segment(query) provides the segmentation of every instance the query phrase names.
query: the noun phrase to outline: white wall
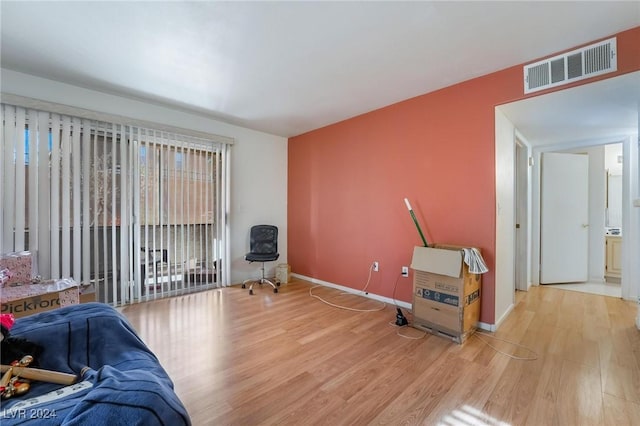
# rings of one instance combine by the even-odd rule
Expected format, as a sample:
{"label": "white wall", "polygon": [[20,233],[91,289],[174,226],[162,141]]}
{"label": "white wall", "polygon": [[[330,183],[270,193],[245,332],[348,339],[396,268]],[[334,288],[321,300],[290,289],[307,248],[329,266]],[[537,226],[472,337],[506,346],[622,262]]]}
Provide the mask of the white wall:
{"label": "white wall", "polygon": [[610,144],[605,146],[605,168],[613,175],[622,175],[622,171],[623,167],[622,162],[618,162],[618,158],[623,156],[623,143],[618,143],[616,144]]}
{"label": "white wall", "polygon": [[[2,69],[0,79],[2,92],[90,110],[148,121],[234,138],[235,142],[231,150],[231,198],[230,215],[231,283],[237,283],[249,277],[257,276],[257,266],[247,264],[243,258],[249,247],[249,227],[255,224],[268,223],[279,227],[279,263],[287,263],[287,139],[222,122],[213,118],[131,98],[112,95],[8,70]],[[275,264],[269,264],[270,274],[274,272]]]}
{"label": "white wall", "polygon": [[640,149],[638,142],[638,135],[631,135],[624,141],[623,148],[623,194],[622,198],[623,212],[622,228],[623,232],[622,245],[622,298],[629,300],[640,300],[640,262],[637,261],[640,257],[640,208],[634,208],[634,199],[639,198],[640,188]]}
{"label": "white wall", "polygon": [[588,148],[587,150],[589,157],[589,274],[590,280],[597,281],[603,281],[605,270],[605,261],[606,253],[604,229],[605,225],[606,185],[606,174],[604,166],[604,146]]}
{"label": "white wall", "polygon": [[[640,134],[639,134],[635,134],[631,143],[635,145],[635,150],[637,157],[636,168],[637,184],[635,193],[633,194],[635,211],[635,222],[638,230],[640,230],[640,214],[637,212],[640,211]],[[640,331],[640,279],[636,284],[636,296],[638,307],[638,314],[636,320],[636,326]],[[636,277],[640,277],[640,262],[634,262],[635,268],[636,268],[635,275]],[[639,107],[638,116],[638,128],[640,133],[640,109]]]}
{"label": "white wall", "polygon": [[607,185],[607,207],[606,212],[605,225],[609,227],[622,227],[622,207],[623,160],[623,143],[605,145],[605,168],[608,172]]}

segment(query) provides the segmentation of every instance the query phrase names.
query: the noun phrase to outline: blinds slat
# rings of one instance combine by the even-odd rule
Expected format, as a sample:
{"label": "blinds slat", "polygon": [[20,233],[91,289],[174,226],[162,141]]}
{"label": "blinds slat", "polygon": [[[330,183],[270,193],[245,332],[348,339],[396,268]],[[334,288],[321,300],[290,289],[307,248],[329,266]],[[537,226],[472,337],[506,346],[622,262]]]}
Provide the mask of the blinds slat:
{"label": "blinds slat", "polygon": [[208,153],[206,164],[206,195],[207,193],[206,208],[207,236],[205,242],[205,254],[207,261],[207,267],[212,273],[212,283],[217,286],[217,280],[216,275],[212,272],[219,266],[214,256],[213,247],[213,230],[215,219],[213,212],[212,203],[214,199],[212,171],[213,171],[213,160],[215,156],[215,151]]}
{"label": "blinds slat", "polygon": [[155,264],[159,267],[156,270],[156,292],[161,293],[164,289],[164,284],[162,278],[162,273],[160,267],[162,266],[164,243],[164,212],[165,182],[163,182],[164,171],[163,171],[165,158],[164,151],[166,132],[159,132],[160,137],[157,152],[158,158],[157,167],[159,192],[158,197],[158,218],[156,234],[156,249],[160,251],[156,253],[160,262]]}
{"label": "blinds slat", "polygon": [[117,204],[116,193],[117,195],[117,185],[116,181],[117,177],[117,168],[118,164],[117,159],[117,149],[120,136],[118,129],[120,128],[117,124],[113,124],[112,142],[111,144],[110,155],[111,162],[110,166],[111,186],[110,190],[111,204],[110,214],[111,226],[111,271],[112,275],[111,284],[113,301],[117,302],[119,299],[117,295],[118,289],[117,283],[119,278],[118,269],[118,261],[117,230],[118,212],[116,208]]}
{"label": "blinds slat", "polygon": [[[172,168],[173,172],[172,176],[172,189],[171,193],[173,194],[170,223],[171,223],[171,238],[173,258],[173,263],[176,270],[176,287],[182,290],[184,286],[185,279],[187,279],[188,272],[187,270],[189,266],[184,259],[180,257],[177,248],[178,247],[177,240],[177,207],[180,202],[179,192],[177,190],[178,154],[178,146],[174,146],[170,149],[173,154]],[[181,279],[178,279],[178,274],[182,274]]]}
{"label": "blinds slat", "polygon": [[221,176],[225,177],[224,179],[220,179],[220,185],[224,190],[220,192],[219,196],[222,203],[219,212],[221,219],[221,223],[224,229],[224,231],[220,234],[223,238],[224,255],[223,257],[225,265],[222,271],[223,280],[222,285],[227,286],[229,285],[230,275],[230,247],[229,243],[230,239],[230,229],[228,220],[230,201],[230,183],[228,177],[231,173],[230,166],[231,162],[229,145],[223,145],[224,154],[221,160],[222,165]]}
{"label": "blinds slat", "polygon": [[71,120],[66,115],[63,119],[63,130],[61,138],[62,150],[61,148],[62,166],[61,201],[61,206],[62,236],[61,240],[62,244],[62,255],[61,259],[62,265],[61,271],[63,277],[71,277],[71,216],[72,212],[71,193],[71,157],[72,133]]}
{"label": "blinds slat", "polygon": [[82,272],[80,282],[85,283],[89,283],[91,276],[91,235],[90,230],[91,220],[90,216],[91,198],[90,194],[91,172],[91,123],[87,120],[83,120],[81,124],[83,129],[82,134],[81,151],[82,159],[82,246]]}
{"label": "blinds slat", "polygon": [[29,111],[29,119],[37,123],[38,137],[29,137],[28,183],[27,200],[28,228],[28,246],[30,250],[36,250],[39,246],[39,201],[38,176],[40,168],[39,153],[38,147],[42,144],[41,139],[48,140],[48,121],[42,121],[37,111]]}
{"label": "blinds slat", "polygon": [[102,282],[101,280],[103,276],[100,272],[100,243],[99,239],[100,235],[100,229],[99,225],[100,221],[98,205],[99,195],[100,197],[98,181],[100,163],[97,150],[98,146],[97,138],[97,132],[93,131],[91,133],[91,152],[93,176],[92,203],[93,209],[92,213],[91,224],[93,227],[93,251],[91,254],[93,261],[93,271],[92,278],[95,288],[96,295],[99,295],[102,287]]}
{"label": "blinds slat", "polygon": [[14,236],[15,202],[15,165],[14,160],[16,132],[16,110],[20,108],[9,107],[6,112],[4,134],[4,154],[3,158],[4,164],[4,187],[3,210],[5,213],[3,219],[3,252],[10,252],[14,251]]}
{"label": "blinds slat", "polygon": [[[187,201],[184,197],[185,191],[185,178],[186,162],[185,145],[184,141],[180,141],[179,146],[181,158],[181,168],[180,173],[181,177],[180,182],[180,192],[182,199],[180,205],[180,230],[181,252],[182,258],[187,262],[189,261],[188,257],[186,243],[187,245],[187,240],[185,232],[185,206]],[[190,278],[188,275],[187,278],[183,284],[183,287],[188,287]]]}
{"label": "blinds slat", "polygon": [[[148,255],[150,260],[148,263],[151,270],[152,284],[153,284],[152,291],[153,296],[155,299],[157,287],[157,275],[155,259],[156,239],[157,226],[156,225],[159,219],[158,214],[158,208],[159,194],[154,190],[159,186],[154,185],[153,202],[153,218],[151,230],[152,246],[150,252],[148,246]],[[156,153],[157,132],[154,132],[151,144],[153,155],[153,161],[151,167],[152,173],[153,171],[154,184],[159,180],[159,175],[157,172],[158,159]]]}
{"label": "blinds slat", "polygon": [[[191,201],[192,203],[191,194],[191,188],[190,179],[192,170],[191,157],[191,149],[190,146],[187,150],[187,154],[185,157],[185,168],[187,173],[186,184],[186,188],[184,193],[184,203],[186,206],[187,215],[186,224],[187,227],[186,234],[187,257],[189,262],[192,257],[192,235],[193,229],[192,222]],[[190,279],[187,283],[188,288],[190,289],[192,284]]]}
{"label": "blinds slat", "polygon": [[136,203],[139,202],[139,191],[136,197],[136,185],[140,185],[136,174],[138,169],[137,158],[137,142],[139,130],[132,127],[128,143],[128,154],[129,168],[128,172],[129,192],[129,206],[128,210],[129,220],[129,234],[128,249],[130,254],[128,259],[129,267],[129,279],[130,291],[132,302],[138,299],[137,290],[135,286],[136,280],[136,262],[139,256],[139,251],[134,250],[139,246],[138,238],[140,233],[136,234],[137,223],[139,219],[136,210]]}
{"label": "blinds slat", "polygon": [[144,191],[145,195],[144,210],[144,246],[145,250],[144,257],[145,268],[141,282],[145,292],[145,296],[148,300],[149,294],[147,290],[147,278],[149,274],[149,257],[148,253],[149,241],[149,206],[150,204],[149,199],[150,195],[149,186],[149,182],[151,178],[149,165],[151,165],[149,161],[151,154],[151,149],[150,145],[151,141],[151,130],[146,135],[146,139],[144,149],[145,149],[144,166]]}
{"label": "blinds slat", "polygon": [[[133,252],[134,282],[141,283],[141,239],[140,221],[141,187],[141,179],[140,154],[142,134],[142,129],[138,129],[137,138],[132,138],[132,157],[133,173],[132,177],[133,199],[133,214],[134,218],[133,225],[133,242],[132,247]],[[135,298],[141,300],[141,285],[135,285]]]}
{"label": "blinds slat", "polygon": [[[37,199],[36,207],[29,207],[33,210],[37,210],[38,217],[37,228],[37,238],[31,246],[32,239],[30,234],[30,247],[36,247],[38,252],[37,256],[38,268],[38,274],[44,277],[51,277],[51,208],[51,181],[50,176],[51,172],[50,159],[50,147],[51,129],[49,113],[44,112],[38,112],[38,123],[39,135],[37,143],[38,160],[37,164],[38,174],[37,196],[33,193],[29,194],[31,199]],[[34,228],[30,222],[30,230]]]}
{"label": "blinds slat", "polygon": [[61,138],[61,127],[60,118],[57,114],[53,114],[51,121],[52,134],[51,163],[51,189],[50,196],[51,202],[50,233],[51,237],[50,254],[51,263],[50,278],[60,278],[60,181],[61,170],[60,163],[61,154],[60,150]]}
{"label": "blinds slat", "polygon": [[[102,138],[102,146],[101,150],[102,158],[102,167],[98,179],[102,181],[102,185],[97,186],[103,190],[100,196],[102,216],[101,222],[102,234],[102,256],[103,258],[101,268],[103,277],[102,282],[103,300],[109,300],[109,296],[108,292],[110,280],[109,260],[110,256],[108,240],[108,197],[110,193],[110,178],[109,168],[111,164],[109,160],[109,154],[110,147],[108,143],[109,132],[105,131]],[[113,131],[111,137],[112,142],[115,137]],[[98,192],[100,194],[100,189]]]}
{"label": "blinds slat", "polygon": [[129,264],[130,260],[129,245],[129,220],[128,203],[129,197],[128,174],[129,169],[128,162],[128,136],[127,127],[123,126],[119,146],[119,150],[120,160],[119,164],[120,186],[119,196],[120,200],[120,210],[119,214],[120,220],[120,276],[121,302],[131,302],[129,287]]}
{"label": "blinds slat", "polygon": [[[220,155],[216,159],[216,186],[217,196],[216,202],[218,205],[216,211],[216,238],[219,238],[223,235],[224,229],[222,221],[223,217],[222,213],[224,204],[222,198],[224,193],[222,189],[219,177],[223,166]],[[225,282],[224,277],[226,274],[226,264],[220,266],[220,274],[219,278],[220,284],[224,285]],[[217,252],[220,250],[219,244],[216,243],[216,248],[217,258],[223,259],[222,253]],[[219,152],[224,148],[222,147]]]}
{"label": "blinds slat", "polygon": [[82,250],[81,246],[82,240],[81,211],[81,147],[80,143],[81,137],[81,125],[80,120],[76,118],[73,123],[71,151],[72,198],[72,210],[73,214],[72,229],[73,242],[72,251],[73,256],[72,261],[72,276],[77,283],[82,282]]}
{"label": "blinds slat", "polygon": [[[206,154],[205,150],[199,153],[198,182],[198,186],[200,190],[198,215],[199,217],[199,223],[198,227],[199,233],[198,239],[199,247],[198,259],[199,257],[201,264],[206,265],[205,246],[205,240],[207,232],[206,217],[206,197],[204,175],[204,169],[206,166],[206,161],[204,161]],[[201,283],[204,281],[201,268],[199,271],[199,278]]]}
{"label": "blinds slat", "polygon": [[15,174],[15,209],[14,246],[14,251],[21,251],[25,250],[25,232],[26,200],[25,196],[26,188],[25,173],[26,169],[25,162],[26,147],[25,132],[25,110],[21,108],[17,110],[16,119],[15,150],[15,159],[16,163]]}
{"label": "blinds slat", "polygon": [[[0,143],[0,200],[4,200],[4,183],[5,179],[4,175],[5,169],[5,163],[1,159],[6,157],[6,151],[5,153],[6,146],[10,144],[7,140],[7,122],[13,122],[13,119],[7,121],[9,116],[8,111],[11,108],[7,105],[0,105],[0,109],[2,112],[2,143]],[[4,207],[0,209],[0,253],[4,253]]]}

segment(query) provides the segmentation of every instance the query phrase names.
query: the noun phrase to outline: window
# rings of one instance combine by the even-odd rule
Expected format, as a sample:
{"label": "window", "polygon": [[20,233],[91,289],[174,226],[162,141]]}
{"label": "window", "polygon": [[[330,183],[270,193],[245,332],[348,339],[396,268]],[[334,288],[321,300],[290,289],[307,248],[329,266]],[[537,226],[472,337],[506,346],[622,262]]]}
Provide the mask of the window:
{"label": "window", "polygon": [[99,300],[120,305],[145,298],[164,296],[228,284],[221,268],[228,250],[226,215],[228,144],[136,126],[86,119],[2,104],[3,138],[0,148],[2,170],[0,174],[0,198],[3,202],[0,230],[1,252],[29,250],[36,253],[38,273],[45,279],[71,277],[80,283],[97,285]]}

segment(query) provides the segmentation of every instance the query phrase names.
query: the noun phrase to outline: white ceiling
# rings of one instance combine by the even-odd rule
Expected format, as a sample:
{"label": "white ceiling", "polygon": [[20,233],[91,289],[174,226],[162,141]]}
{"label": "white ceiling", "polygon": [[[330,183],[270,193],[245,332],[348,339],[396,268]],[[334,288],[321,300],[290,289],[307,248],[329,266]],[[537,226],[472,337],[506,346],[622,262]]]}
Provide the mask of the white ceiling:
{"label": "white ceiling", "polygon": [[101,91],[144,99],[184,109],[242,126],[282,136],[292,136],[472,78],[532,60],[640,25],[640,2],[432,2],[214,2],[210,1],[144,2],[113,1],[101,2],[18,2],[1,1],[1,67]]}
{"label": "white ceiling", "polygon": [[537,146],[585,141],[619,140],[623,137],[638,134],[638,127],[640,100],[640,71],[609,79],[503,105],[499,107],[532,146]]}

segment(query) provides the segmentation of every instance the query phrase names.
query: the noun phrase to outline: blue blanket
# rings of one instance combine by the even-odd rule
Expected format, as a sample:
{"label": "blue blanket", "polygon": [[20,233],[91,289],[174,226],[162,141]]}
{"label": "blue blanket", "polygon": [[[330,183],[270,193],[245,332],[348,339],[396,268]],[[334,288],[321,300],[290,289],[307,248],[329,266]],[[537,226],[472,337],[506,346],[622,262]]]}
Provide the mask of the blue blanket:
{"label": "blue blanket", "polygon": [[124,316],[108,305],[97,303],[89,303],[70,306],[18,319],[11,331],[11,336],[24,338],[45,348],[39,358],[39,368],[79,375],[78,383],[70,386],[33,382],[28,394],[2,401],[0,408],[0,422],[3,426],[27,424],[50,425],[191,425],[187,411],[173,390],[173,383],[155,356],[138,336]]}

